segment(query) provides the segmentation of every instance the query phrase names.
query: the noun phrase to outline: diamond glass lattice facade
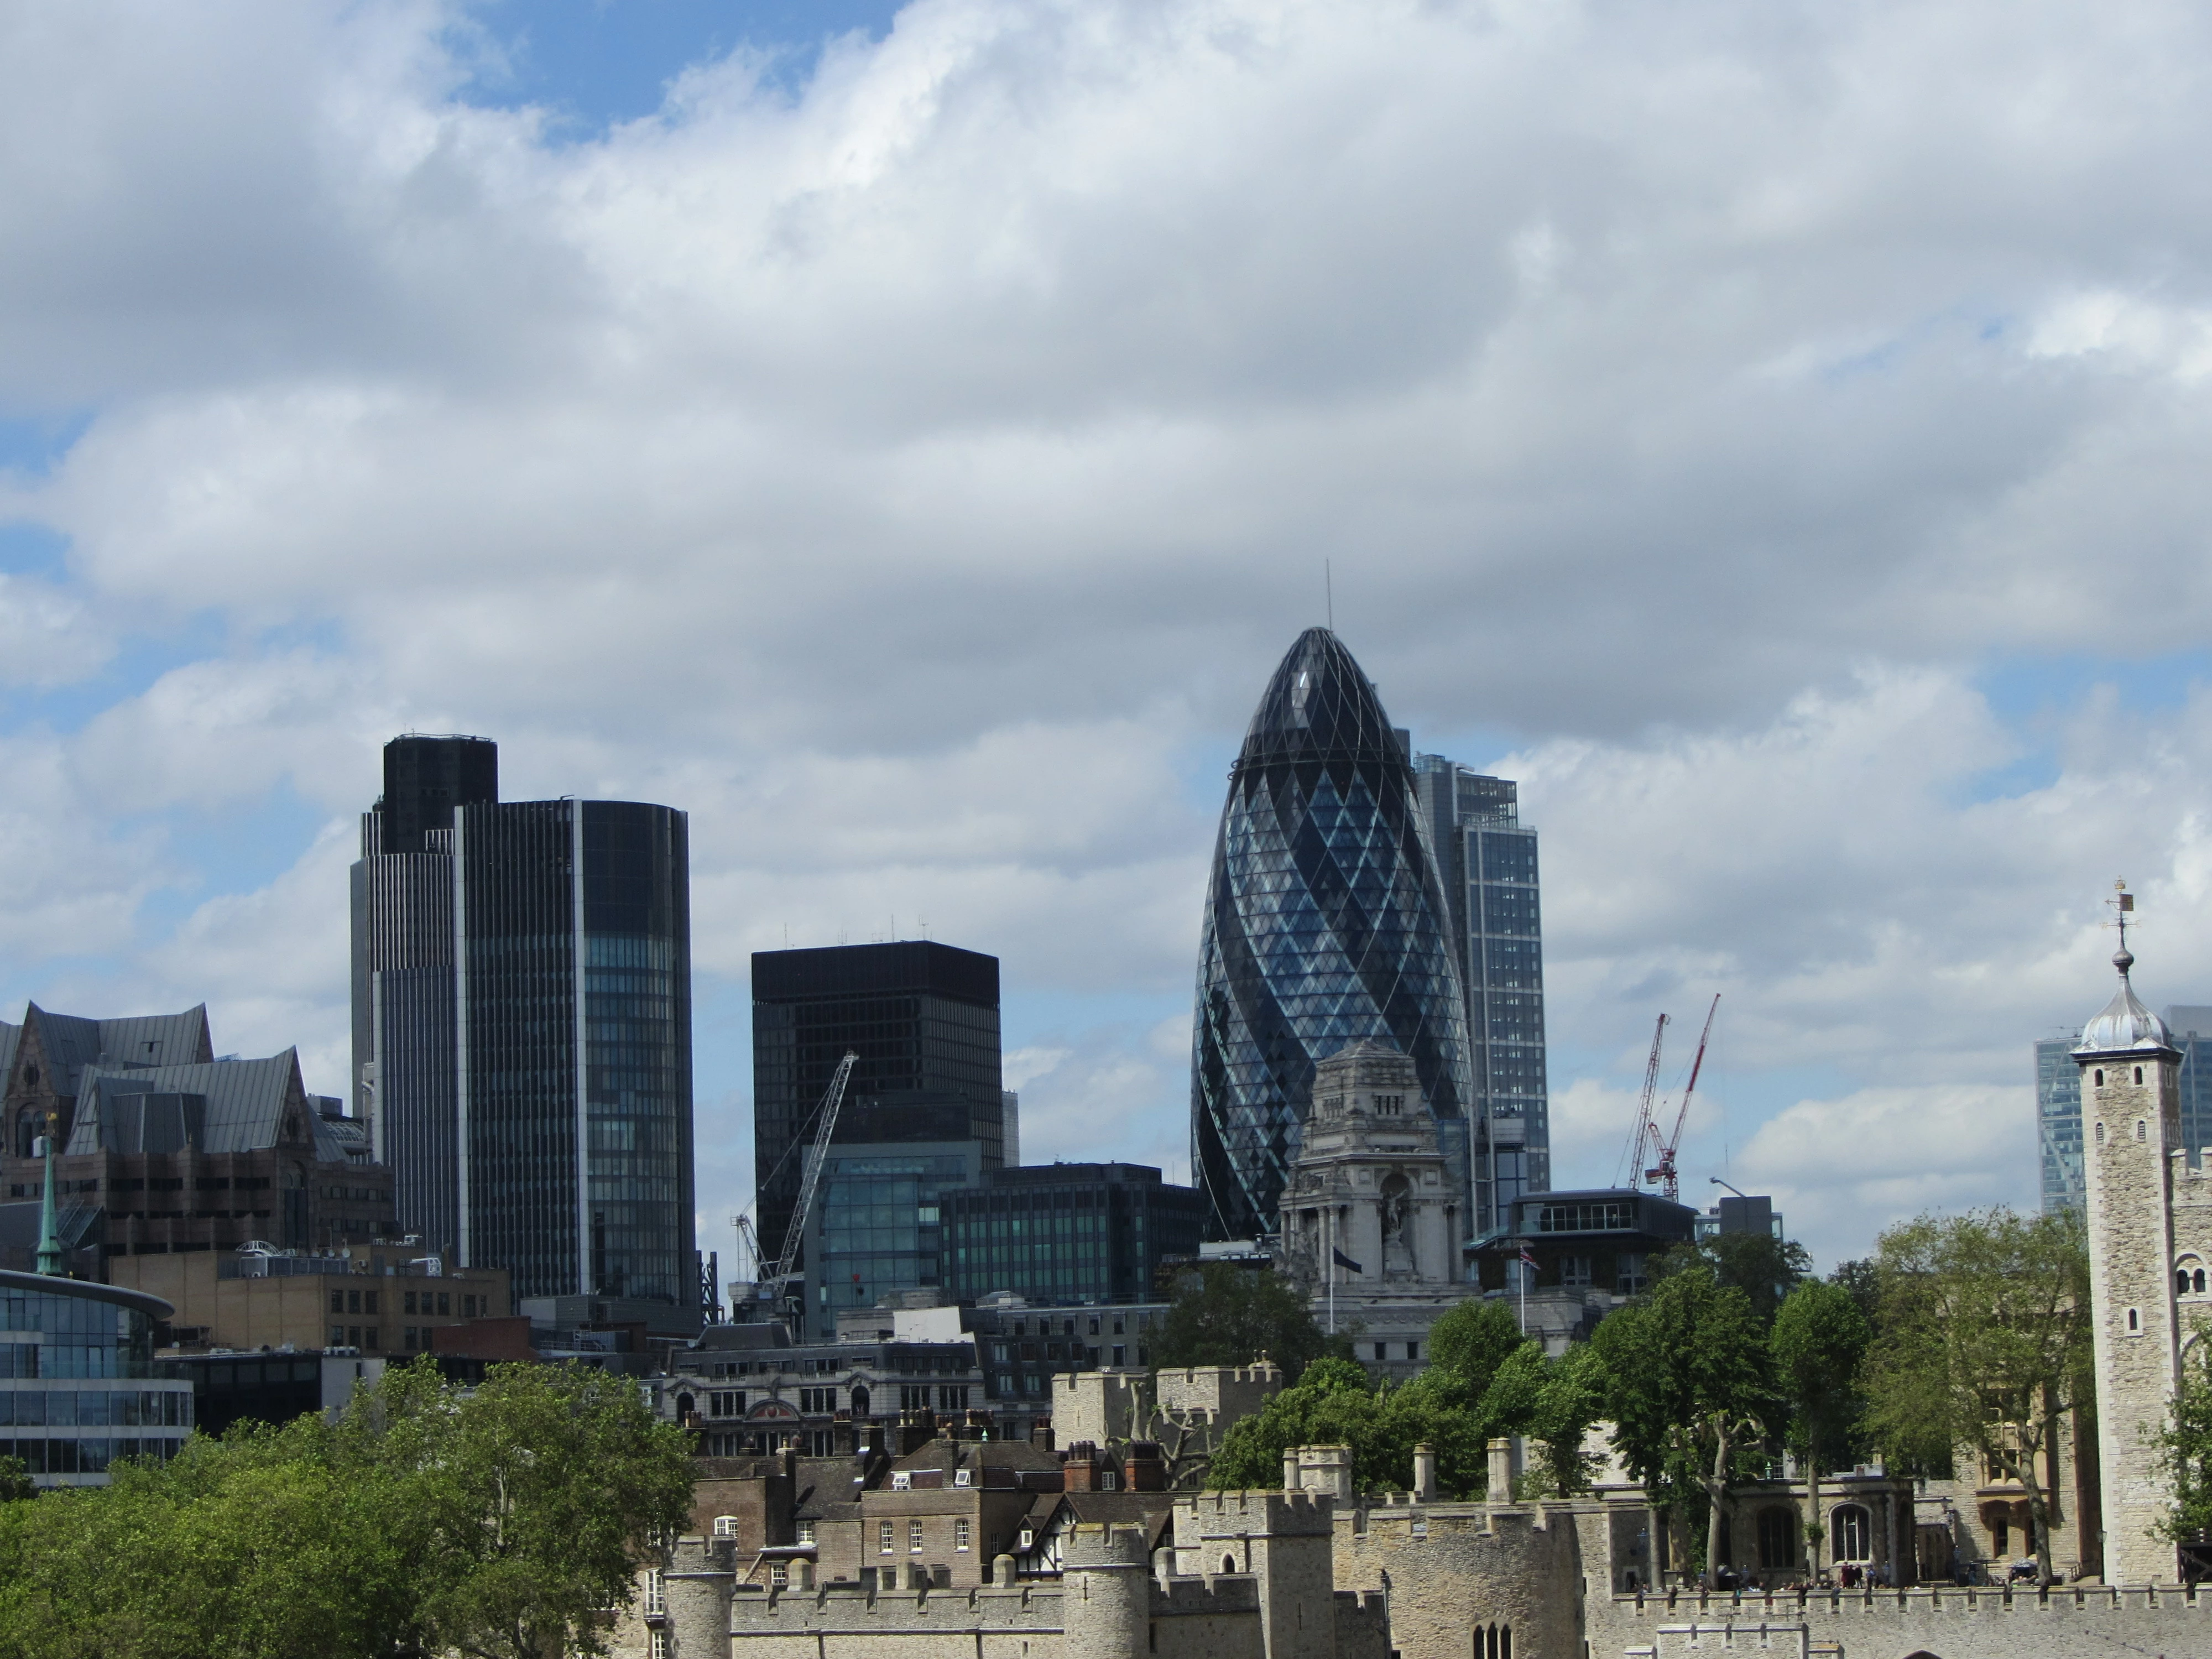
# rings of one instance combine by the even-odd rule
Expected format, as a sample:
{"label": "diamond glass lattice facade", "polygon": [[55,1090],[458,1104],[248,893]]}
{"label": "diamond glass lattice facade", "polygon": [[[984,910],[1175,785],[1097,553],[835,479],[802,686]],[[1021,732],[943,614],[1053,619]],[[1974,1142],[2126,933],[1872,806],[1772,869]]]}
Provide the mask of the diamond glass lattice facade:
{"label": "diamond glass lattice facade", "polygon": [[[1460,1123],[1473,1097],[1461,983],[1454,965],[1447,904],[1416,801],[1408,754],[1358,664],[1332,633],[1317,628],[1303,635],[1274,673],[1233,768],[1206,904],[1194,1017],[1193,1163],[1208,1200],[1208,1234],[1223,1238],[1273,1233],[1278,1199],[1297,1146],[1316,1061],[1362,1037],[1388,1042],[1414,1059],[1425,1094],[1441,1124]],[[1464,1129],[1441,1137],[1458,1182],[1467,1180]]]}

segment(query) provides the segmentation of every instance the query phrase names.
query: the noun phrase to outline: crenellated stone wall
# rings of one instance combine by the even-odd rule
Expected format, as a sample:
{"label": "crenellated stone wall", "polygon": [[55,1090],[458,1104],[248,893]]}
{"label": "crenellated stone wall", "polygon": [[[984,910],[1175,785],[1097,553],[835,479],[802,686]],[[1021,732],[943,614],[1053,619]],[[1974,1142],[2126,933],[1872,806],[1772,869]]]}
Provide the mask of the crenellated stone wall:
{"label": "crenellated stone wall", "polygon": [[2059,1588],[2048,1593],[1942,1588],[1759,1598],[1680,1593],[1667,1596],[1593,1598],[1589,1612],[1590,1655],[1657,1659],[1734,1650],[1775,1654],[1839,1653],[1845,1659],[1902,1659],[1914,1654],[1941,1655],[1942,1659],[2079,1659],[2093,1654],[2161,1655],[2169,1659],[2201,1659],[2212,1653],[2212,1591],[2196,1598],[2180,1590]]}
{"label": "crenellated stone wall", "polygon": [[1466,1659],[1476,1632],[1509,1632],[1515,1659],[1583,1659],[1580,1599],[1583,1573],[1576,1510],[1595,1506],[1408,1504],[1355,1509],[1335,1516],[1332,1542],[1334,1583],[1342,1587],[1387,1595],[1393,1644],[1404,1659]]}

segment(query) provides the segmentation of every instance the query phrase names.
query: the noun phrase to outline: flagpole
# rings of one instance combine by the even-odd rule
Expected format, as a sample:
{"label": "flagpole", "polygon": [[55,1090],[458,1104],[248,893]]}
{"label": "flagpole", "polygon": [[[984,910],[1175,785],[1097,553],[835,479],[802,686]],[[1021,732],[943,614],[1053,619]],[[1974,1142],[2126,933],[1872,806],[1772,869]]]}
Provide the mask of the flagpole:
{"label": "flagpole", "polygon": [[1332,1203],[1325,1215],[1325,1232],[1328,1247],[1328,1256],[1327,1266],[1328,1334],[1333,1337],[1335,1333],[1334,1297],[1335,1273],[1335,1248],[1334,1243],[1334,1206]]}

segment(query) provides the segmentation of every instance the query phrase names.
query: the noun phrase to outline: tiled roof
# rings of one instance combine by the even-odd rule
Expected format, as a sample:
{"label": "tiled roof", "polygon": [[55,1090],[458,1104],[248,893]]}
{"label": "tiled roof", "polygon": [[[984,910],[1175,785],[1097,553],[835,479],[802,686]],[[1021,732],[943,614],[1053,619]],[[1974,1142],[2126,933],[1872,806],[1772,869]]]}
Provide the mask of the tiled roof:
{"label": "tiled roof", "polygon": [[902,1470],[938,1468],[950,1472],[960,1468],[997,1468],[1058,1472],[1061,1467],[1058,1458],[1023,1440],[961,1441],[939,1437],[896,1461],[892,1468]]}
{"label": "tiled roof", "polygon": [[67,1151],[71,1153],[98,1152],[103,1144],[100,1130],[105,1103],[117,1096],[145,1091],[201,1096],[206,1102],[204,1152],[232,1153],[275,1147],[282,1143],[288,1103],[295,1106],[303,1148],[311,1146],[318,1161],[343,1163],[348,1142],[306,1104],[295,1049],[268,1058],[121,1070],[91,1065],[83,1072],[77,1111]]}

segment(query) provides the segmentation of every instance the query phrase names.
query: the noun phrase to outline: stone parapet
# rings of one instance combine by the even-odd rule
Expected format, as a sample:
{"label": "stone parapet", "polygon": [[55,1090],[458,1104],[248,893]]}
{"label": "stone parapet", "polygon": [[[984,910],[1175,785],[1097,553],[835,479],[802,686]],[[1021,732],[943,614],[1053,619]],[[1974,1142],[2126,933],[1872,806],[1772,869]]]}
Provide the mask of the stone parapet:
{"label": "stone parapet", "polygon": [[1636,1655],[1665,1656],[1732,1647],[1768,1652],[1933,1653],[1948,1659],[2075,1659],[2084,1653],[2136,1651],[2172,1656],[2212,1654],[2212,1592],[2065,1587],[2042,1592],[1932,1586],[1912,1589],[1740,1595],[1680,1591],[1661,1595],[1589,1598],[1588,1633],[1591,1659]]}

